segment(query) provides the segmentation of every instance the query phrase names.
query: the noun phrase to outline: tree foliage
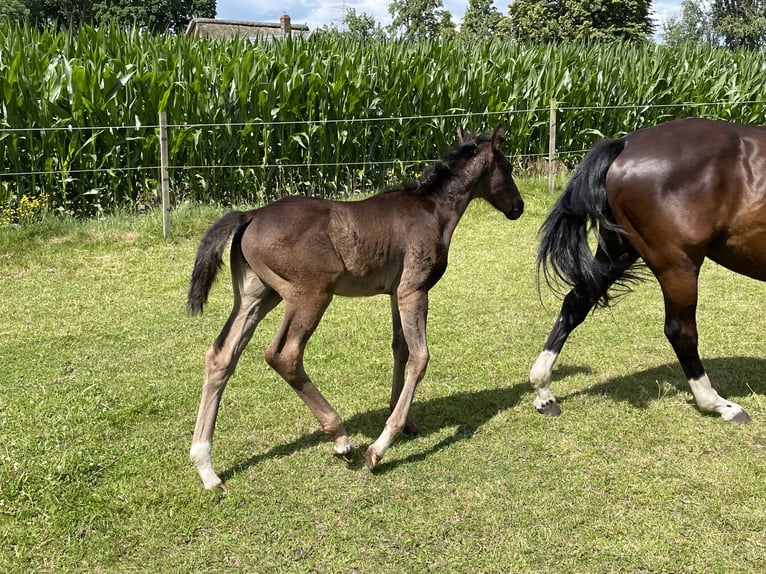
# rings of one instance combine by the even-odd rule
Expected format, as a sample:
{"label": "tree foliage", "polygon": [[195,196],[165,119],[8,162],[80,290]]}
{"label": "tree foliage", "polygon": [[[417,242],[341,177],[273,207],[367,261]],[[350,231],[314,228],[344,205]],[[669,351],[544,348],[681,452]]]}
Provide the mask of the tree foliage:
{"label": "tree foliage", "polygon": [[115,24],[135,26],[157,32],[172,30],[180,31],[185,27],[193,16],[214,17],[216,12],[216,0],[3,0],[3,4],[0,8],[0,17],[8,17],[10,21],[25,22],[38,27],[53,25],[60,29],[76,28],[84,24],[100,25]]}
{"label": "tree foliage", "polygon": [[393,0],[389,5],[388,9],[393,19],[389,29],[390,33],[395,36],[405,36],[414,40],[433,39],[454,34],[455,26],[450,13],[443,8],[442,0]]}
{"label": "tree foliage", "polygon": [[377,40],[385,37],[385,32],[381,26],[377,22],[374,17],[364,12],[358,14],[354,8],[350,8],[346,10],[343,19],[343,24],[347,33],[362,40]]}
{"label": "tree foliage", "polygon": [[500,12],[493,6],[492,0],[470,0],[462,22],[460,33],[465,37],[481,39],[508,35],[509,23],[508,18],[502,16]]}
{"label": "tree foliage", "polygon": [[681,9],[679,17],[672,17],[663,23],[663,41],[670,46],[679,46],[686,43],[700,43],[710,46],[718,45],[719,41],[718,35],[713,27],[711,18],[706,6],[695,0],[682,0]]}
{"label": "tree foliage", "polygon": [[617,39],[632,40],[647,40],[651,35],[654,27],[649,15],[651,0],[593,0],[586,2],[579,0],[514,0],[509,6],[510,26],[512,36],[521,41],[547,42],[605,40]]}
{"label": "tree foliage", "polygon": [[713,46],[721,45],[733,49],[742,48],[754,50],[766,47],[766,0],[713,0],[709,3],[702,0],[683,0],[679,17],[669,19],[663,26],[665,44],[676,46],[685,43],[701,43]]}
{"label": "tree foliage", "polygon": [[4,0],[0,5],[0,22],[22,23],[28,20],[30,11],[23,0]]}
{"label": "tree foliage", "polygon": [[766,0],[712,0],[711,5],[711,13],[712,25],[726,46],[730,48],[738,48],[757,49],[766,46]]}

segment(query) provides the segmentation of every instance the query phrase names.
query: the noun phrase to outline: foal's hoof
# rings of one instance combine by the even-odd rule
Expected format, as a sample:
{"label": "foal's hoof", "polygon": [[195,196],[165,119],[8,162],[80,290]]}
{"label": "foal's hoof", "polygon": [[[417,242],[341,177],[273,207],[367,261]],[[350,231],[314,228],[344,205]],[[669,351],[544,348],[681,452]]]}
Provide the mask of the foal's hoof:
{"label": "foal's hoof", "polygon": [[404,433],[411,436],[415,436],[419,434],[419,429],[417,425],[411,421],[407,421],[403,429]]}
{"label": "foal's hoof", "polygon": [[535,409],[541,414],[553,417],[558,417],[561,413],[561,409],[556,401],[552,400],[553,401],[549,401],[541,406]]}
{"label": "foal's hoof", "polygon": [[743,424],[751,422],[751,418],[746,411],[741,410],[731,418],[726,420],[726,422],[737,424]]}
{"label": "foal's hoof", "polygon": [[359,447],[352,442],[348,442],[341,447],[333,446],[332,453],[339,458],[346,461],[346,462],[350,462],[354,455],[354,451]]}
{"label": "foal's hoof", "polygon": [[380,463],[381,459],[374,447],[370,446],[367,450],[365,456],[365,463],[368,469],[372,470]]}

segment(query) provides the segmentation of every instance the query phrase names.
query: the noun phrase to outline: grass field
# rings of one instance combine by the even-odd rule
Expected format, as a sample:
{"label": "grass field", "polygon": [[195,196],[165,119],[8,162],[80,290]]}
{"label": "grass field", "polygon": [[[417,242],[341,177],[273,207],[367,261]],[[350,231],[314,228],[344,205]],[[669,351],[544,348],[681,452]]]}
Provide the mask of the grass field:
{"label": "grass field", "polygon": [[218,212],[184,209],[173,213],[173,240],[163,241],[158,214],[78,223],[50,221],[31,227],[0,230],[0,389],[0,572],[387,572],[640,573],[758,572],[766,562],[766,306],[766,286],[709,264],[703,269],[699,319],[702,357],[719,392],[741,403],[754,419],[748,426],[729,425],[696,410],[673,352],[663,336],[661,298],[656,281],[647,282],[613,308],[592,315],[571,338],[554,373],[554,388],[565,412],[556,420],[535,413],[527,376],[558,311],[558,301],[545,290],[537,297],[534,269],[537,230],[552,200],[540,182],[520,181],[529,208],[520,221],[510,222],[484,204],[474,203],[456,232],[446,277],[432,290],[429,329],[431,363],[412,410],[422,434],[397,440],[375,474],[364,468],[363,451],[377,436],[386,420],[391,366],[388,298],[336,299],[306,350],[306,369],[346,421],[359,450],[351,464],[339,461],[303,403],[263,362],[263,351],[281,320],[279,308],[257,330],[225,394],[217,428],[214,460],[229,489],[227,493],[205,492],[187,457],[199,399],[204,352],[224,323],[231,305],[227,269],[214,288],[205,315],[194,319],[185,314],[185,294],[199,237]]}

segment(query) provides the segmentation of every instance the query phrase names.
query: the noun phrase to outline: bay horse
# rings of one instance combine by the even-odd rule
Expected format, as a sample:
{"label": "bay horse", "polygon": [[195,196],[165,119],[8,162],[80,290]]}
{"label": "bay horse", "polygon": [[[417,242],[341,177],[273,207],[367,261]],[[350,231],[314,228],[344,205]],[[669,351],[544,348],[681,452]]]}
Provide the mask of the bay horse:
{"label": "bay horse", "polygon": [[[537,392],[533,403],[538,412],[556,417],[562,412],[550,387],[553,366],[571,332],[580,324],[595,305],[608,306],[614,287],[630,288],[630,281],[642,278],[634,265],[641,259],[658,280],[663,295],[665,311],[664,332],[677,356],[699,410],[719,414],[725,422],[745,423],[751,419],[741,406],[720,396],[714,389],[699,357],[696,318],[699,273],[705,257],[735,272],[762,281],[766,280],[766,128],[690,118],[648,127],[616,139],[602,140],[586,154],[542,225],[537,264],[549,286],[570,286],[553,328],[529,375],[530,383]],[[589,230],[596,234],[595,255],[588,243]]]}
{"label": "bay horse", "polygon": [[405,184],[358,201],[337,201],[301,196],[287,197],[253,211],[231,211],[216,221],[205,233],[196,255],[187,302],[189,312],[200,314],[221,263],[223,251],[233,234],[230,257],[234,302],[230,316],[206,355],[202,395],[189,455],[206,489],[225,488],[212,466],[211,447],[221,394],[256,326],[279,302],[284,301],[284,316],[277,334],[265,352],[265,360],[301,397],[332,441],[334,453],[347,459],[354,449],[339,415],[314,385],[303,367],[304,348],[334,296],[389,295],[393,326],[392,352],[394,362],[389,416],[379,437],[365,452],[366,467],[374,469],[400,431],[416,432],[416,427],[408,418],[409,407],[429,361],[426,332],[429,291],[446,271],[451,236],[472,199],[481,197],[511,220],[522,216],[524,204],[513,178],[511,164],[501,150],[505,130],[499,125],[491,135],[475,136],[458,126],[459,144],[422,174],[417,182]]}

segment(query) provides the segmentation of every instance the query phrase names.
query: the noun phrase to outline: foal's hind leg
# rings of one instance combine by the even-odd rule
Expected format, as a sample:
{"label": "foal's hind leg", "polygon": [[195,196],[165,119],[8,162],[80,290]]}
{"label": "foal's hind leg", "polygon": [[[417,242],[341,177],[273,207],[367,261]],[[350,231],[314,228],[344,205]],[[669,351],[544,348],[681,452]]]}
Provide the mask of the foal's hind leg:
{"label": "foal's hind leg", "polygon": [[[400,313],[398,307],[398,298],[393,294],[390,299],[391,305],[393,333],[392,337],[393,367],[392,385],[390,403],[390,412],[393,412],[397,404],[403,388],[405,380],[406,365],[409,353],[409,350],[402,326]],[[405,433],[414,435],[418,433],[418,428],[408,415],[404,430]]]}
{"label": "foal's hind leg", "polygon": [[539,355],[530,372],[529,379],[532,386],[536,391],[534,406],[539,413],[551,416],[560,416],[561,410],[550,387],[553,367],[570,334],[582,323],[599,299],[627,270],[638,257],[613,234],[609,232],[602,236],[602,245],[607,245],[612,255],[608,255],[600,245],[596,252],[594,265],[601,269],[599,290],[589,293],[581,287],[576,286],[566,295],[556,321],[542,351]]}
{"label": "foal's hind leg", "polygon": [[717,412],[725,421],[739,423],[749,422],[750,418],[746,411],[737,403],[723,399],[713,388],[698,353],[698,334],[696,322],[696,311],[698,288],[698,267],[696,272],[691,271],[693,265],[679,265],[658,275],[665,302],[665,333],[677,356],[686,376],[696,403],[699,409],[706,412]]}
{"label": "foal's hind leg", "polygon": [[316,295],[285,299],[285,316],[277,334],[267,349],[265,357],[268,364],[285,379],[309,408],[319,423],[323,431],[334,440],[333,450],[336,455],[346,458],[354,448],[349,439],[341,418],[312,382],[304,370],[303,355],[305,347],[331,300],[330,295]]}
{"label": "foal's hind leg", "polygon": [[234,278],[234,307],[221,333],[206,353],[204,382],[200,404],[190,452],[190,456],[207,490],[218,486],[224,488],[221,480],[213,469],[211,453],[213,436],[220,400],[226,384],[235,369],[242,352],[260,320],[281,301],[279,295],[261,282],[255,274],[232,258],[232,274]]}

